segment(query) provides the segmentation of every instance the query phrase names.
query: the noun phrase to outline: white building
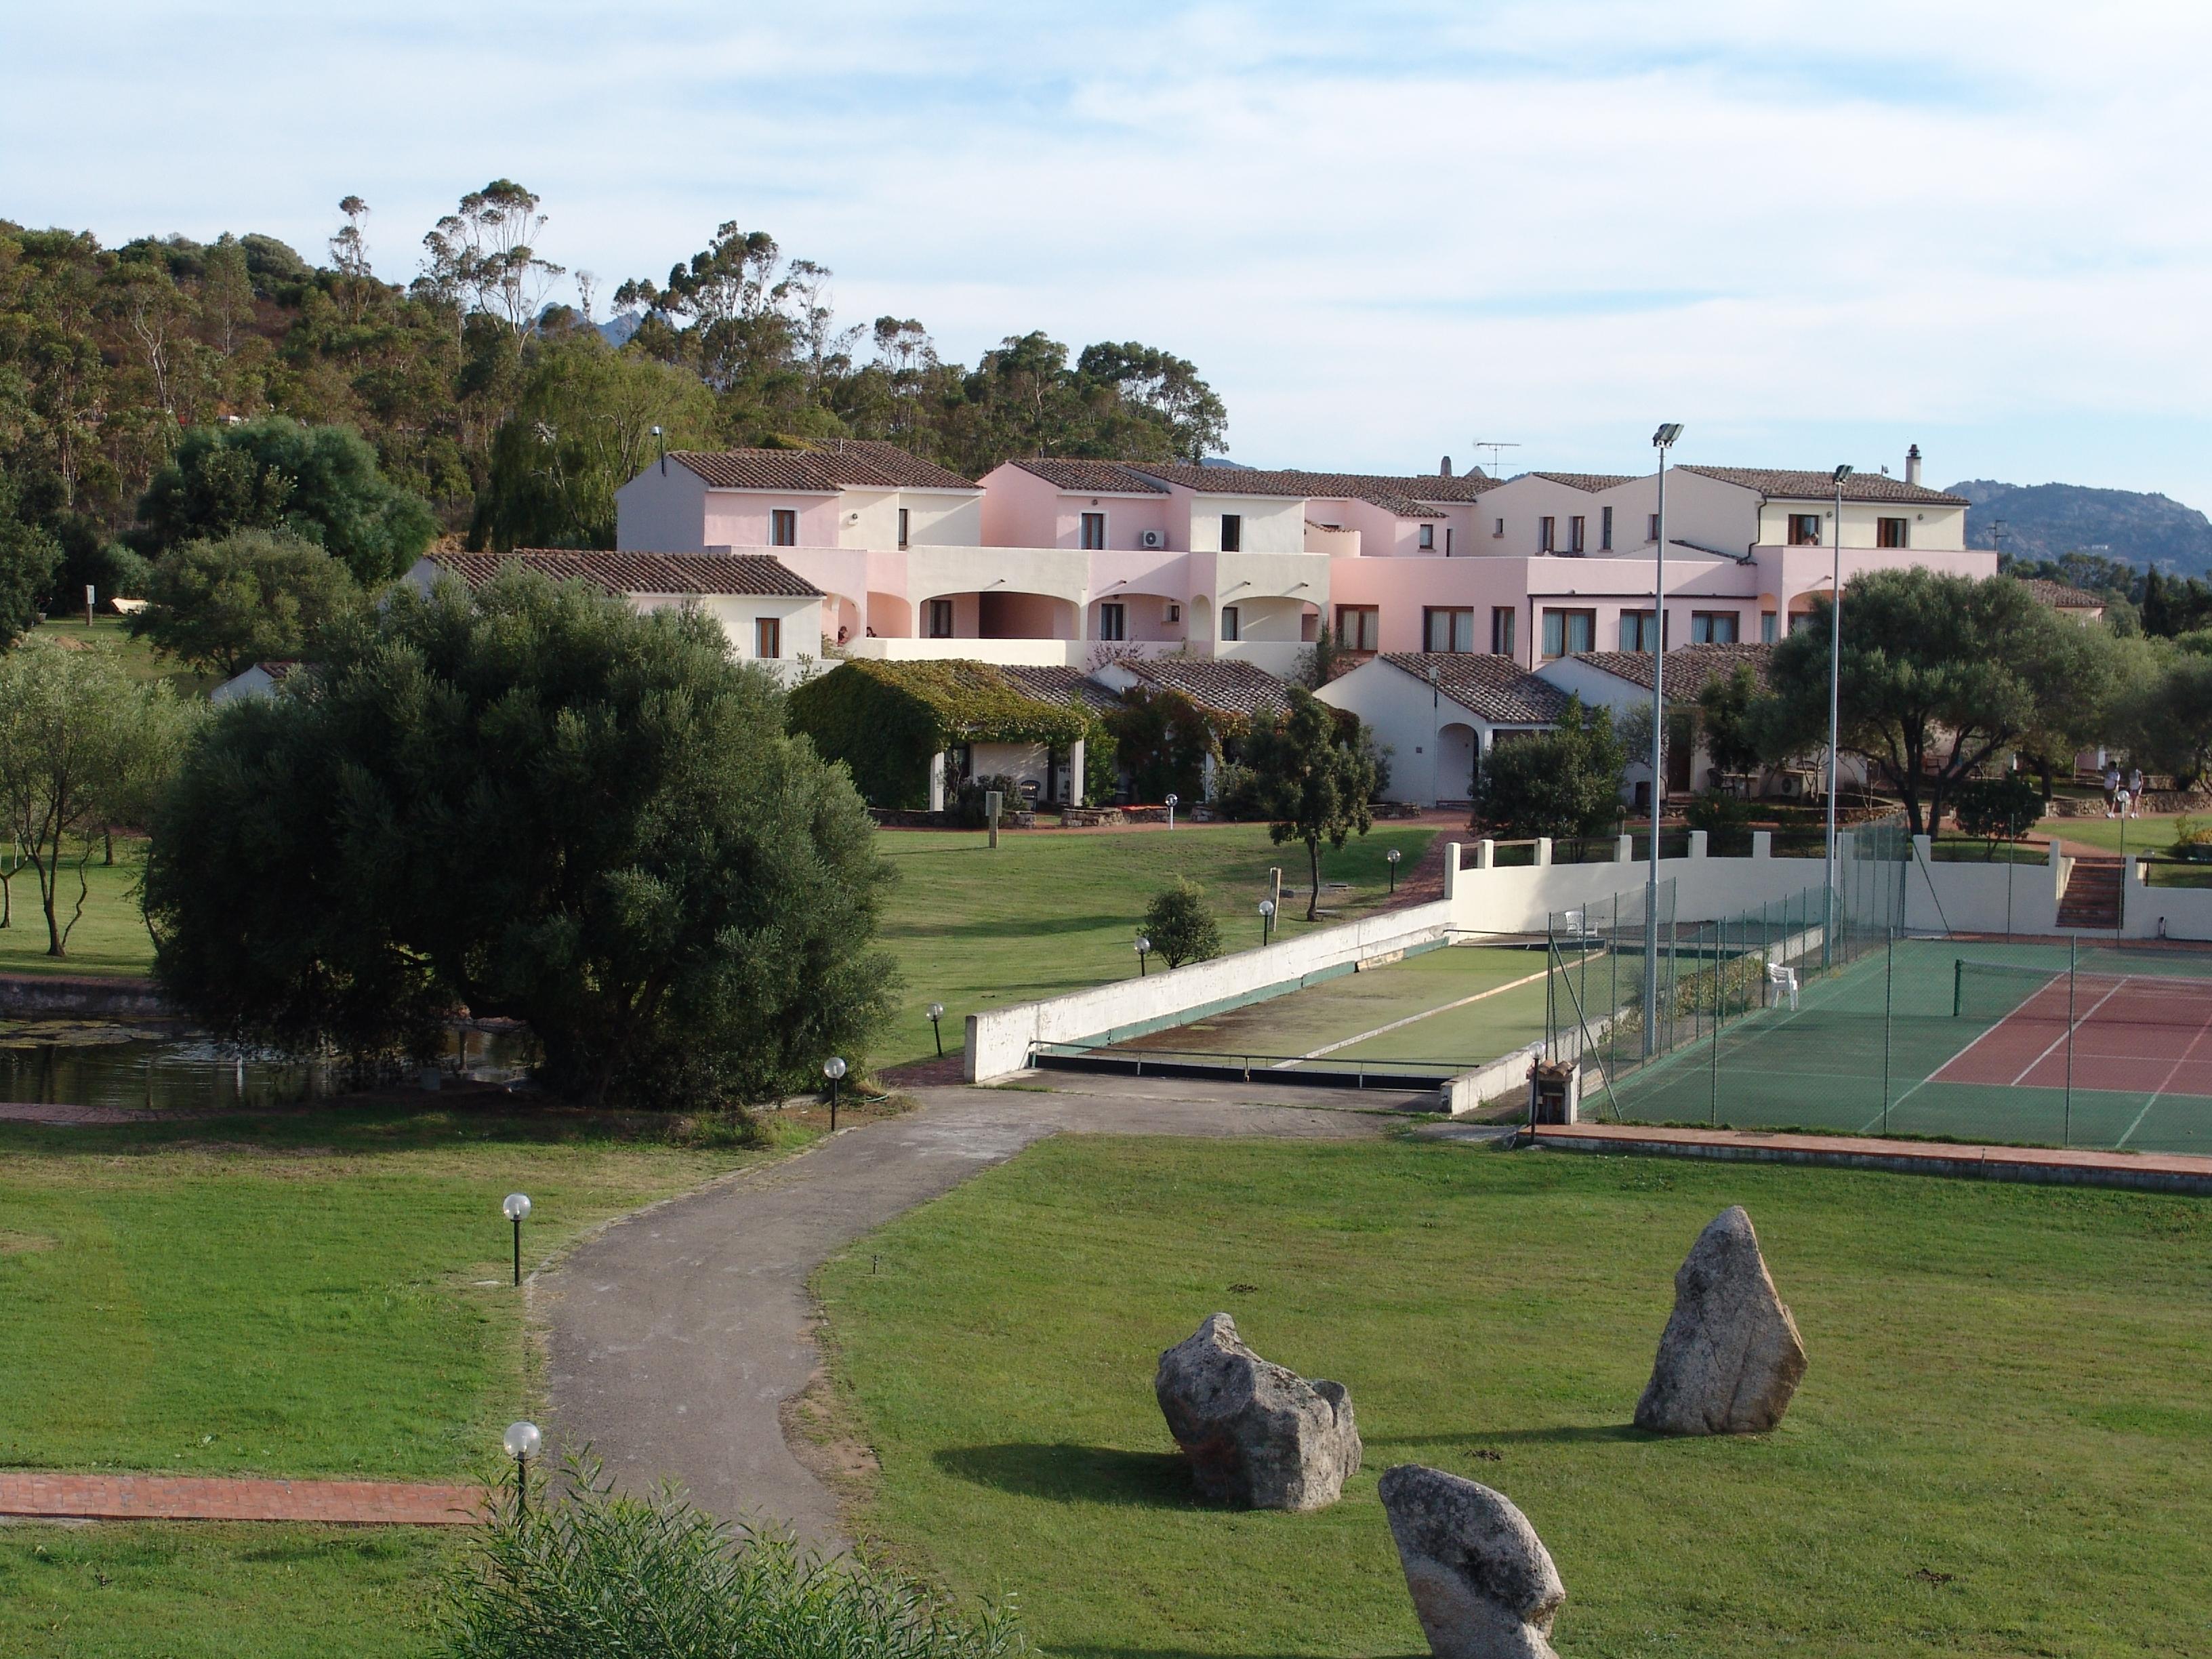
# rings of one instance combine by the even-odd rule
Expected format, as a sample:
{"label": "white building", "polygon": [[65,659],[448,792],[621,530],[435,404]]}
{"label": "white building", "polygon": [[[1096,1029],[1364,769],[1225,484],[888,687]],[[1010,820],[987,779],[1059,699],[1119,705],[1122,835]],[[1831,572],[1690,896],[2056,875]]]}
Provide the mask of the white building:
{"label": "white building", "polygon": [[1503,655],[1444,652],[1382,653],[1336,678],[1316,694],[1322,701],[1356,714],[1389,752],[1389,782],[1383,799],[1428,805],[1465,804],[1471,799],[1479,768],[1500,738],[1548,729],[1566,702],[1565,694]]}

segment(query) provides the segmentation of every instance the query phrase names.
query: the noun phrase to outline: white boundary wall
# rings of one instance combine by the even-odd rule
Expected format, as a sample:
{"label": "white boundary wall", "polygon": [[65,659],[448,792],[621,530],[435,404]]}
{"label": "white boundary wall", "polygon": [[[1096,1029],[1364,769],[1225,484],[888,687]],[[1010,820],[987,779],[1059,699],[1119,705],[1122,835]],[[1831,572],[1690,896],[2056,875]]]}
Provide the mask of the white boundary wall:
{"label": "white boundary wall", "polygon": [[1042,1000],[968,1015],[964,1073],[969,1083],[992,1079],[1025,1068],[1036,1044],[1078,1042],[1109,1030],[1175,1024],[1202,1009],[1216,1009],[1296,984],[1308,975],[1444,940],[1452,921],[1449,901],[1440,901],[1317,931],[1274,945]]}
{"label": "white boundary wall", "polygon": [[[1455,867],[1464,851],[1455,845],[1446,848],[1446,902],[1452,906],[1452,927],[1462,932],[1511,933],[1542,933],[1552,913],[1581,907],[1644,887],[1649,866],[1620,861],[1564,865],[1551,864],[1549,842],[1539,842],[1535,865],[1504,868],[1490,866],[1491,843],[1475,842],[1470,868]],[[1696,922],[1727,917],[1821,886],[1824,878],[1822,860],[1771,857],[1767,836],[1759,832],[1751,858],[1707,859],[1703,833],[1692,834],[1690,857],[1660,860],[1659,878],[1675,883],[1675,917],[1679,922]]]}

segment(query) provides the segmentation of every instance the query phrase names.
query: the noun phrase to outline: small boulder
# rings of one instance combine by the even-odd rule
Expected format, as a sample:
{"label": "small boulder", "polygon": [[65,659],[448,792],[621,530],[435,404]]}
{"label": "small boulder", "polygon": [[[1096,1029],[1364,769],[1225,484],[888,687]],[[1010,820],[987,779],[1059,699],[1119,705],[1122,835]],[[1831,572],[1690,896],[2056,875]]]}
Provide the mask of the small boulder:
{"label": "small boulder", "polygon": [[1551,1557],[1526,1516],[1504,1495],[1475,1481],[1424,1466],[1401,1464],[1384,1473],[1378,1489],[1416,1611],[1436,1659],[1557,1659],[1548,1639],[1553,1618],[1566,1595]]}
{"label": "small boulder", "polygon": [[1763,1432],[1778,1425],[1806,1369],[1806,1353],[1789,1309],[1779,1298],[1761,1255],[1752,1222],[1741,1206],[1730,1206],[1704,1230],[1675,1276],[1676,1302],[1660,1344],[1652,1375],[1635,1412],[1635,1424],[1648,1431],[1682,1435]]}
{"label": "small boulder", "polygon": [[1170,1431],[1189,1461],[1199,1492],[1209,1499],[1253,1508],[1310,1510],[1324,1507],[1339,1498],[1345,1480],[1359,1468],[1362,1449],[1348,1395],[1340,1383],[1308,1380],[1260,1358],[1242,1342],[1229,1313],[1210,1315],[1190,1338],[1162,1353],[1156,1376],[1156,1395]]}

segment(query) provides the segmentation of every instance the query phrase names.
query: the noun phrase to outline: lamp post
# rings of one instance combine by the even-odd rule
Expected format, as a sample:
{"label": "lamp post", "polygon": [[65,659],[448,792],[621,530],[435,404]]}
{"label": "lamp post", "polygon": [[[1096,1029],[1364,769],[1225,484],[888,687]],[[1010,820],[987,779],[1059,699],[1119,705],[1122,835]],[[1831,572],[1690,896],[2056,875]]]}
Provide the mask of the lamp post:
{"label": "lamp post", "polygon": [[1401,850],[1394,848],[1389,850],[1385,855],[1389,874],[1389,893],[1395,896],[1396,874],[1402,854]]}
{"label": "lamp post", "polygon": [[1667,538],[1665,483],[1668,453],[1682,434],[1680,423],[1663,423],[1656,428],[1651,441],[1659,453],[1657,476],[1655,599],[1654,673],[1650,768],[1650,825],[1647,881],[1642,1053],[1647,1058],[1655,1052],[1658,975],[1657,896],[1660,857],[1660,829],[1664,795],[1663,769],[1665,621],[1665,549]]}
{"label": "lamp post", "polygon": [[933,1002],[927,1006],[926,1013],[932,1024],[938,1058],[943,1058],[943,1053],[940,1023],[945,1012],[944,1005],[940,1002]]}
{"label": "lamp post", "polygon": [[834,1134],[836,1129],[840,1084],[847,1071],[847,1062],[840,1056],[832,1056],[823,1065],[823,1073],[830,1083],[830,1127]]}
{"label": "lamp post", "polygon": [[532,1201],[526,1194],[519,1192],[508,1194],[502,1202],[502,1212],[513,1224],[514,1252],[514,1285],[520,1286],[520,1237],[522,1221],[532,1212]]}
{"label": "lamp post", "polygon": [[1133,948],[1139,958],[1140,978],[1146,975],[1149,954],[1152,948],[1152,942],[1147,935],[1140,935],[1135,939]]}
{"label": "lamp post", "polygon": [[1832,482],[1835,489],[1831,608],[1831,670],[1826,831],[1824,857],[1824,919],[1821,956],[1824,965],[1830,961],[1836,922],[1835,905],[1837,873],[1840,659],[1840,566],[1844,484],[1855,470],[1848,464],[1835,467]]}
{"label": "lamp post", "polygon": [[542,1443],[542,1434],[538,1425],[526,1420],[519,1420],[507,1425],[503,1438],[504,1449],[516,1465],[517,1516],[520,1520],[526,1512],[527,1485],[527,1466],[529,1460],[537,1455]]}
{"label": "lamp post", "polygon": [[1267,945],[1277,907],[1272,899],[1263,899],[1259,902],[1258,908],[1262,922],[1262,939],[1263,948]]}
{"label": "lamp post", "polygon": [[1168,813],[1167,825],[1170,830],[1174,827],[1176,809],[1179,802],[1179,797],[1176,793],[1170,793],[1165,796],[1164,800]]}

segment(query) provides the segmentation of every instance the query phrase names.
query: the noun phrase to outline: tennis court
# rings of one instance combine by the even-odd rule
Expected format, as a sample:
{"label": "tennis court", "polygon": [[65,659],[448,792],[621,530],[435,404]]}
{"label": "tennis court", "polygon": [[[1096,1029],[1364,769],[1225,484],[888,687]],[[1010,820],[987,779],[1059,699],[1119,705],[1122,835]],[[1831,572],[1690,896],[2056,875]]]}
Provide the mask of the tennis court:
{"label": "tennis court", "polygon": [[1543,1038],[1546,1021],[1546,958],[1542,950],[1465,944],[1449,945],[1331,978],[1178,1025],[1109,1044],[1109,1052],[1204,1057],[1277,1069],[1294,1069],[1308,1064],[1408,1064],[1465,1068]]}
{"label": "tennis court", "polygon": [[1801,1127],[2166,1152],[2212,1152],[2212,953],[2039,945],[1990,945],[1945,939],[1901,939],[1807,985],[1794,1011],[1784,1000],[1751,1012],[1597,1091],[1590,1104],[1639,1121],[1727,1123],[1738,1127]]}

